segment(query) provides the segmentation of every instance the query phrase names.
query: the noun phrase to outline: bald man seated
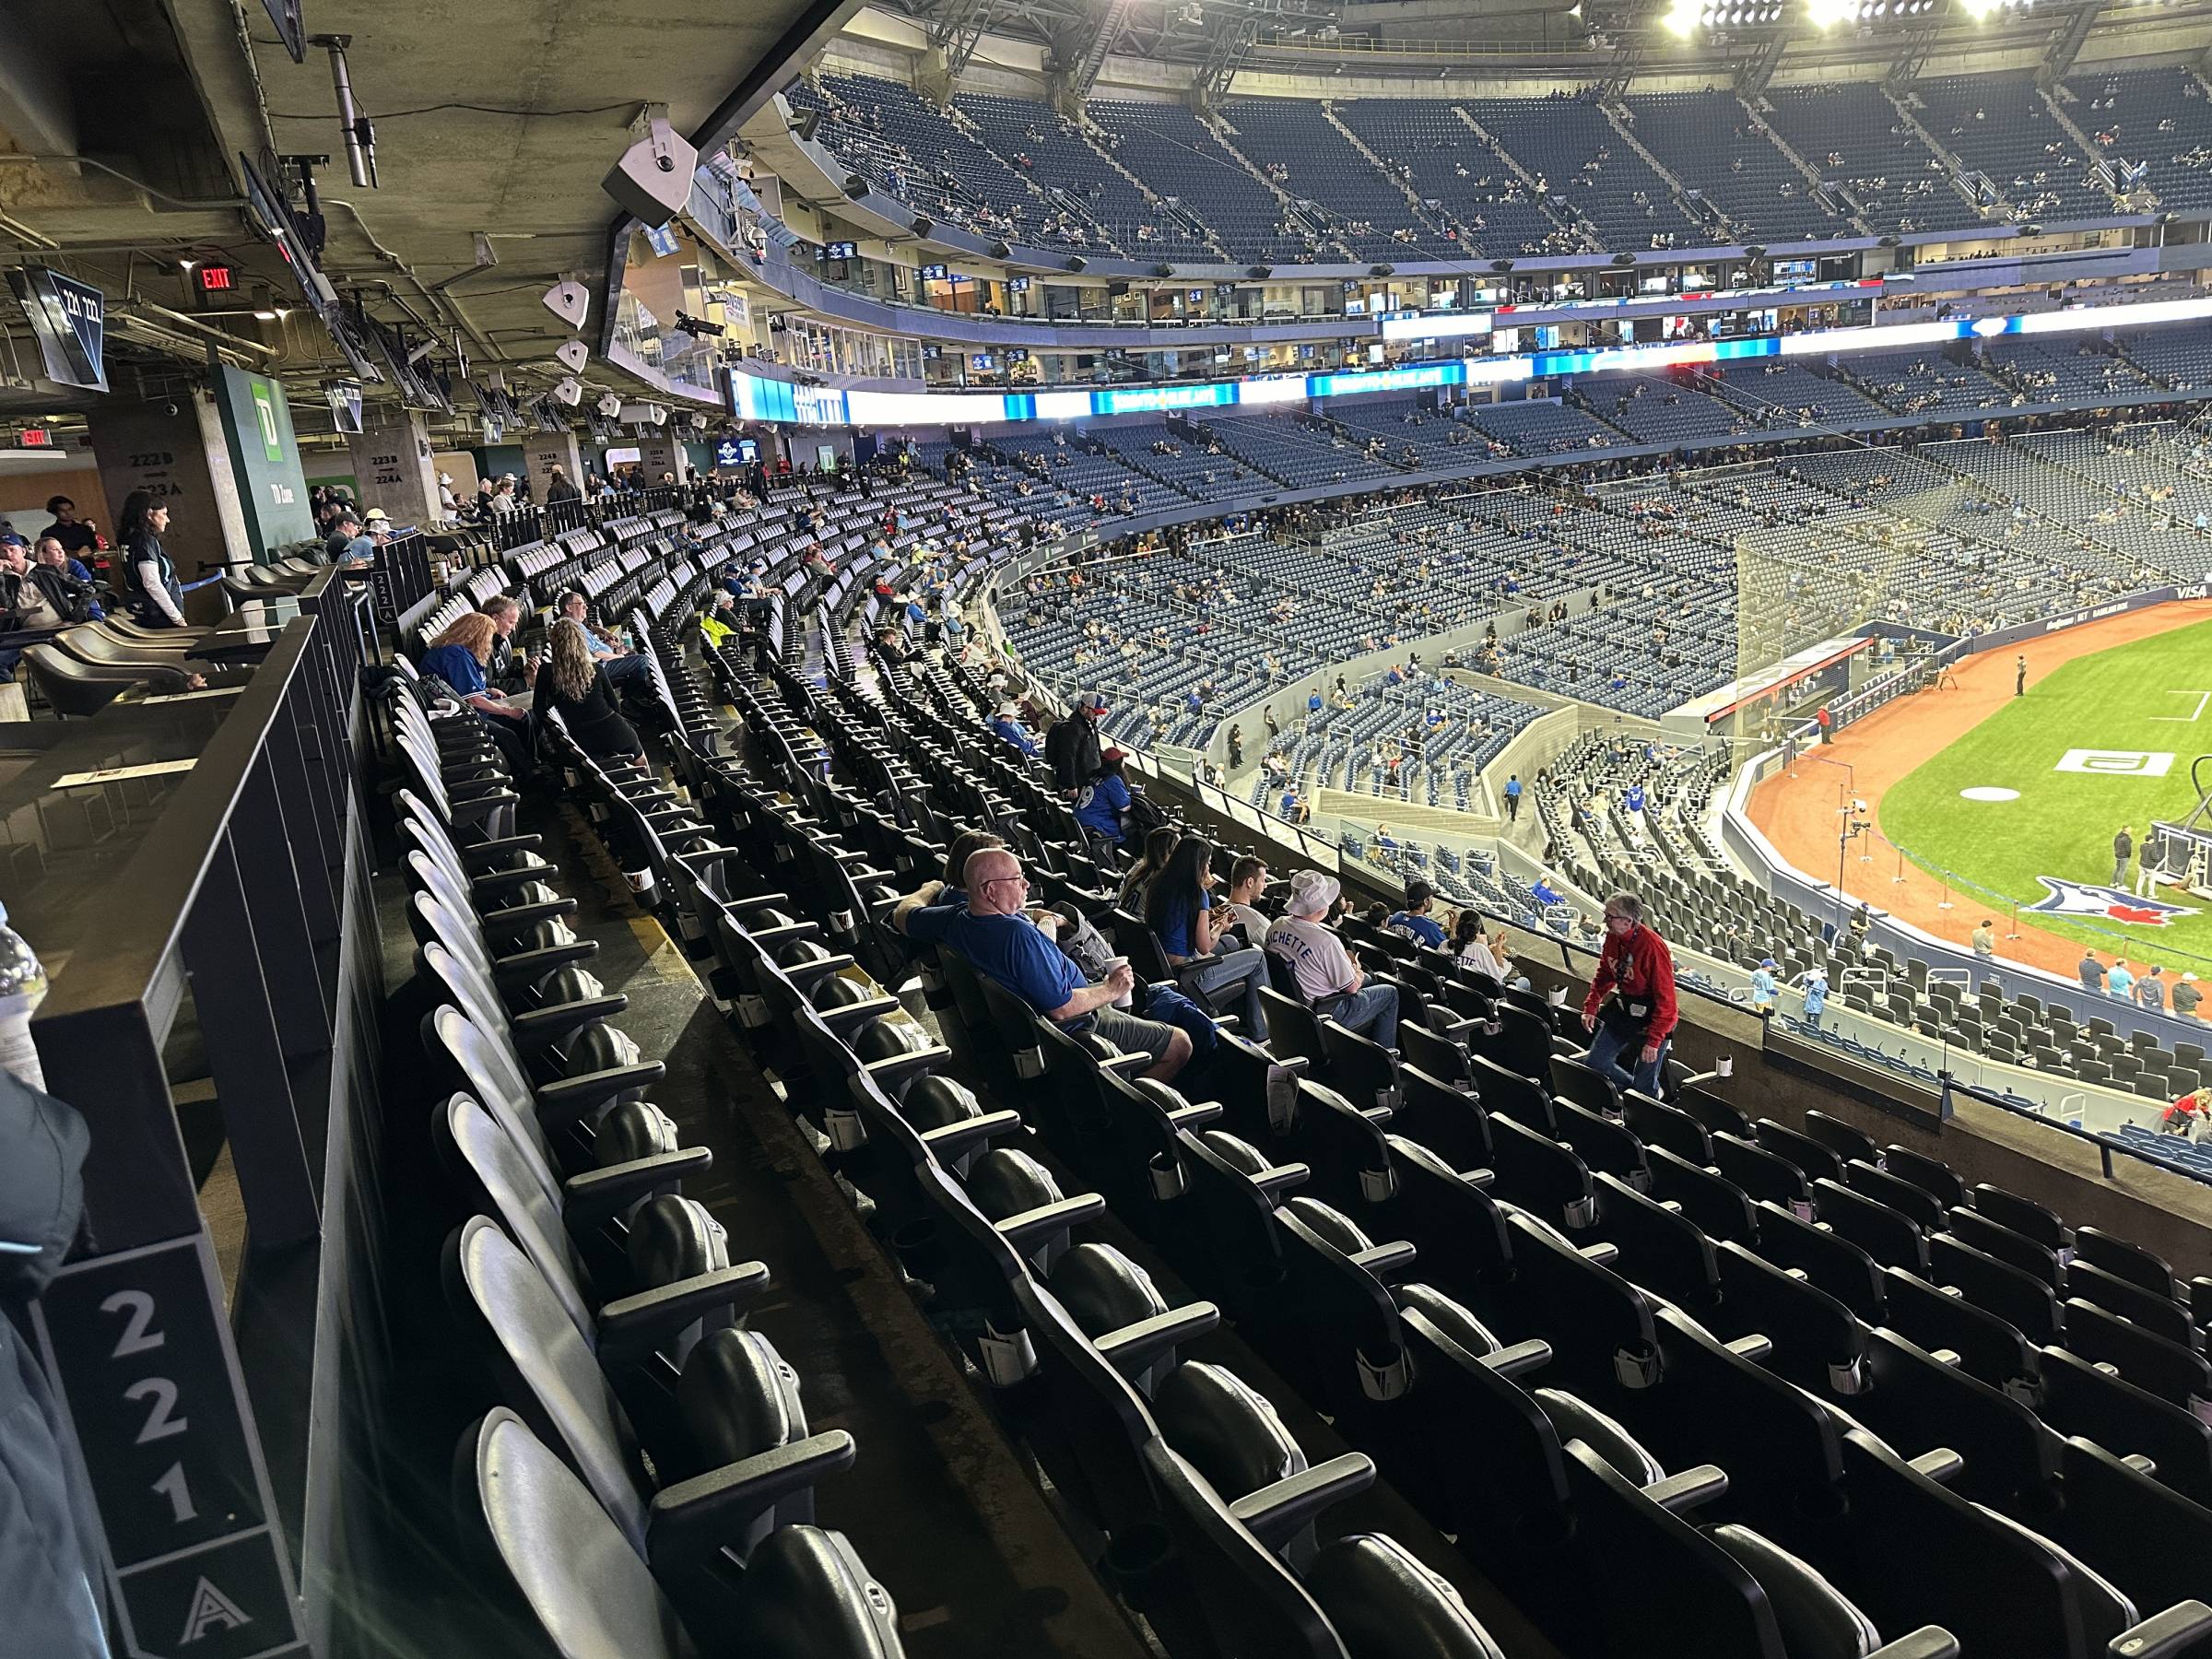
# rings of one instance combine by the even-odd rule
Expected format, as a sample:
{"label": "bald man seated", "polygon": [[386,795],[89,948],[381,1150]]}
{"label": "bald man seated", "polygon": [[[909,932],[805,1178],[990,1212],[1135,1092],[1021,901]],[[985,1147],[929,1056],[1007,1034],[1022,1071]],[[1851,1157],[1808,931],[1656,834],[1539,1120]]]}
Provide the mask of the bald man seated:
{"label": "bald man seated", "polygon": [[1135,987],[1133,969],[1122,962],[1102,982],[1093,984],[1025,912],[1029,886],[1018,857],[1001,847],[972,853],[962,869],[966,903],[938,903],[944,884],[933,883],[902,900],[893,911],[893,924],[907,936],[956,952],[984,976],[1023,1000],[1037,1012],[1073,1032],[1093,1032],[1124,1053],[1147,1053],[1154,1063],[1142,1076],[1164,1082],[1172,1079],[1193,1055],[1190,1037],[1171,1025],[1138,1018],[1112,1005]]}

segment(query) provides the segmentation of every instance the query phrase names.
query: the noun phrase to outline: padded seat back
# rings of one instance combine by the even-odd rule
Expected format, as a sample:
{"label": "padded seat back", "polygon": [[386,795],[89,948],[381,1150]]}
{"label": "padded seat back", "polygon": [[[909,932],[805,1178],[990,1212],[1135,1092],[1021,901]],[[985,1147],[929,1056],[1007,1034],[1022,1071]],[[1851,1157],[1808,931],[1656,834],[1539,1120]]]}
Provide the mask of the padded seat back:
{"label": "padded seat back", "polygon": [[594,1495],[514,1411],[501,1406],[480,1420],[465,1444],[465,1469],[473,1486],[474,1515],[516,1589],[562,1659],[677,1659],[694,1651],[640,1553]]}
{"label": "padded seat back", "polygon": [[449,1241],[446,1266],[449,1294],[500,1354],[500,1393],[538,1435],[577,1472],[639,1555],[644,1554],[647,1514],[634,1431],[581,1330],[542,1274],[495,1222],[479,1216],[465,1223]]}
{"label": "padded seat back", "polygon": [[555,1194],[541,1173],[542,1166],[524,1152],[499,1119],[467,1093],[456,1093],[434,1110],[434,1130],[442,1148],[453,1156],[486,1213],[496,1218],[538,1268],[581,1333],[589,1340],[596,1333],[594,1311],[582,1288],[587,1279],[581,1261],[569,1240]]}
{"label": "padded seat back", "polygon": [[1348,1659],[1504,1659],[1504,1655],[1448,1581],[1428,1568],[1394,1539],[1372,1535],[1354,1535],[1335,1540],[1320,1550],[1303,1571],[1305,1587],[1334,1627]]}

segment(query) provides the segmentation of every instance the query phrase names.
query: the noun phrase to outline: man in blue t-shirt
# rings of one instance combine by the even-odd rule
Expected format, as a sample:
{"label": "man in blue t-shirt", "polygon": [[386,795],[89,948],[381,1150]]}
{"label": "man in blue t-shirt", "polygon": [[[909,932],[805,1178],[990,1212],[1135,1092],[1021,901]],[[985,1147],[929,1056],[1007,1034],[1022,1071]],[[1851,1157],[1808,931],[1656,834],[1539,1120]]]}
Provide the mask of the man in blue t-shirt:
{"label": "man in blue t-shirt", "polygon": [[1018,856],[1000,847],[973,853],[963,869],[967,905],[936,903],[944,884],[933,883],[901,900],[893,912],[893,925],[908,936],[959,955],[981,974],[1023,1000],[1037,1013],[1067,1030],[1096,1034],[1125,1053],[1147,1053],[1154,1063],[1142,1076],[1164,1082],[1171,1079],[1192,1057],[1191,1038],[1175,1027],[1130,1015],[1112,1005],[1135,989],[1134,972],[1124,959],[1101,983],[1092,984],[1025,912],[1029,887]]}
{"label": "man in blue t-shirt", "polygon": [[1433,904],[1433,887],[1426,881],[1418,879],[1407,884],[1405,907],[1389,917],[1387,924],[1390,929],[1430,947],[1441,949],[1446,940],[1446,934],[1441,924],[1430,913]]}
{"label": "man in blue t-shirt", "polygon": [[1035,758],[1041,752],[1041,745],[1021,722],[1018,706],[1009,702],[1001,706],[988,724],[988,729],[1005,742],[1015,747],[1026,758]]}
{"label": "man in blue t-shirt", "polygon": [[1524,787],[1516,773],[1510,776],[1504,788],[1504,794],[1509,821],[1516,821]]}

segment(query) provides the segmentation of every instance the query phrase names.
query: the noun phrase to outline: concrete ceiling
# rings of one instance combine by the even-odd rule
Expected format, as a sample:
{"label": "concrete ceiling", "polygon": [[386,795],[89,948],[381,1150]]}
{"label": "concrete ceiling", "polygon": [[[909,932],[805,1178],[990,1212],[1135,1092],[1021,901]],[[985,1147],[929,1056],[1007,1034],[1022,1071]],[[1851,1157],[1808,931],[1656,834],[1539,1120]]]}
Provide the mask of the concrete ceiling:
{"label": "concrete ceiling", "polygon": [[[39,258],[76,271],[124,299],[189,312],[177,259],[222,251],[280,295],[288,285],[282,262],[249,233],[238,206],[237,157],[251,157],[276,182],[275,155],[329,154],[333,162],[317,173],[329,235],[322,264],[342,295],[361,294],[380,319],[460,340],[475,373],[495,368],[533,394],[560,373],[550,354],[570,333],[538,297],[562,275],[580,276],[594,293],[586,343],[599,346],[609,259],[629,240],[600,182],[631,141],[630,124],[647,103],[665,104],[675,129],[698,142],[722,139],[858,9],[859,0],[304,0],[310,35],[352,35],[347,55],[356,98],[375,123],[380,188],[358,189],[348,180],[327,54],[317,49],[294,65],[260,0],[13,0],[0,10],[0,265]],[[278,325],[225,317],[212,324],[246,340],[239,359],[284,371],[300,395],[337,358],[312,318],[297,315]],[[586,380],[618,390],[638,388],[596,358]],[[193,343],[201,334],[148,310],[147,321]],[[499,263],[477,268],[479,233]]]}

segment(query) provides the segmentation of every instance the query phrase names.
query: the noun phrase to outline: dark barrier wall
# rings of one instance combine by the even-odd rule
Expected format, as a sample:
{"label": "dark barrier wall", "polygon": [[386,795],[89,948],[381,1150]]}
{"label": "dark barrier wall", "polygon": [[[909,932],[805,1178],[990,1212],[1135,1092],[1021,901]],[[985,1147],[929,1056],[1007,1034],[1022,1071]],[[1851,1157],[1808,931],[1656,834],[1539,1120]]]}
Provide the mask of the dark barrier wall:
{"label": "dark barrier wall", "polygon": [[[137,848],[109,882],[65,895],[98,914],[96,938],[68,955],[31,1027],[50,1091],[85,1114],[93,1138],[85,1173],[88,1238],[36,1309],[36,1336],[77,1430],[106,1537],[116,1651],[228,1659],[344,1651],[339,1550],[361,1547],[371,1415],[383,1365],[375,1329],[378,1013],[383,990],[358,766],[363,602],[332,571],[319,580],[226,714],[118,704],[82,728],[100,754],[175,735],[201,738],[188,776],[134,832]],[[244,1217],[203,1214],[213,1127],[234,1171]],[[204,734],[171,730],[192,717],[220,722]]]}

